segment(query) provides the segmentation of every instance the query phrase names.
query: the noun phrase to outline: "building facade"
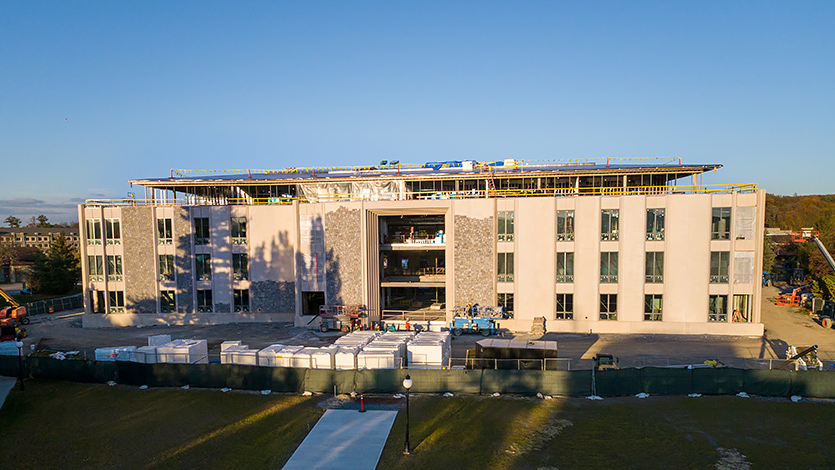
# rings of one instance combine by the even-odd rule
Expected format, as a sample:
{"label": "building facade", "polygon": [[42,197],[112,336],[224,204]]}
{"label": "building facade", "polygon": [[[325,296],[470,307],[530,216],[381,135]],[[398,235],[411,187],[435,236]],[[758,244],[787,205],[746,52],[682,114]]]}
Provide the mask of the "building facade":
{"label": "building facade", "polygon": [[753,185],[702,185],[701,175],[720,165],[597,164],[525,165],[513,161],[486,163],[464,161],[402,166],[294,169],[271,172],[202,176],[173,175],[164,179],[131,181],[146,188],[146,200],[88,201],[79,207],[83,272],[86,294],[85,326],[179,323],[193,324],[250,321],[293,321],[298,325],[314,325],[320,305],[363,305],[371,322],[392,317],[451,319],[456,304],[500,305],[513,315],[500,326],[517,331],[529,331],[535,317],[545,317],[548,331],[592,333],[648,333],[761,335],[760,302],[765,192]]}
{"label": "building facade", "polygon": [[44,251],[48,250],[54,241],[59,235],[63,234],[68,244],[77,248],[79,245],[79,232],[78,228],[70,227],[21,227],[19,228],[0,228],[0,244],[15,247],[30,247],[37,248]]}

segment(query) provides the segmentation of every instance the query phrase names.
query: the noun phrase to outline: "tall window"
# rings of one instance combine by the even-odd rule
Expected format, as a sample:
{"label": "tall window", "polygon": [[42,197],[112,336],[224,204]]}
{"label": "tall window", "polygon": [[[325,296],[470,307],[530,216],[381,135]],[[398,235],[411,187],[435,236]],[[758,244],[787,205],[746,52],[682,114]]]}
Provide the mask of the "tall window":
{"label": "tall window", "polygon": [[213,312],[212,292],[211,290],[197,290],[197,312]]}
{"label": "tall window", "polygon": [[157,230],[158,244],[163,245],[171,245],[173,240],[172,235],[172,219],[168,218],[158,218],[157,221]]}
{"label": "tall window", "polygon": [[645,295],[644,318],[645,321],[662,321],[662,314],[663,302],[662,295],[658,294]]}
{"label": "tall window", "polygon": [[160,293],[160,312],[165,313],[170,313],[174,312],[176,308],[175,297],[175,290],[161,290]]}
{"label": "tall window", "polygon": [[247,222],[246,218],[242,217],[232,217],[231,220],[231,229],[232,245],[244,245],[248,242],[246,240],[247,234]]}
{"label": "tall window", "polygon": [[120,219],[105,219],[105,229],[106,243],[109,245],[117,245],[121,243],[120,223]]}
{"label": "tall window", "polygon": [[647,209],[647,231],[646,236],[647,240],[664,240],[664,227],[665,209],[661,208],[662,209]]}
{"label": "tall window", "polygon": [[730,231],[731,207],[724,207],[722,208],[712,208],[712,215],[711,239],[720,240],[730,239]]}
{"label": "tall window", "polygon": [[93,313],[105,313],[105,309],[106,305],[105,300],[105,291],[95,290],[91,295],[93,303],[92,307]]}
{"label": "tall window", "polygon": [[749,309],[749,295],[743,295],[735,294],[733,297],[733,311],[732,322],[752,322]]}
{"label": "tall window", "polygon": [[556,282],[561,283],[574,283],[574,252],[565,252],[563,253],[557,253],[557,275]]}
{"label": "tall window", "polygon": [[556,294],[556,313],[555,318],[559,320],[569,320],[573,319],[573,294]]}
{"label": "tall window", "polygon": [[497,265],[498,269],[498,282],[513,282],[514,266],[514,255],[511,251],[510,253],[498,253],[498,261]]}
{"label": "tall window", "polygon": [[102,234],[101,229],[101,221],[97,219],[86,219],[86,225],[87,245],[101,245],[101,238]]}
{"label": "tall window", "polygon": [[88,255],[88,275],[89,281],[104,281],[104,276],[103,257],[100,255]]}
{"label": "tall window", "polygon": [[514,241],[514,211],[498,211],[498,241]]}
{"label": "tall window", "polygon": [[196,257],[196,277],[198,281],[206,281],[211,280],[211,255],[207,254],[197,254]]}
{"label": "tall window", "polygon": [[710,273],[710,283],[729,283],[729,252],[711,252]]}
{"label": "tall window", "polygon": [[513,318],[514,304],[514,293],[498,293],[498,306],[504,307],[502,308],[508,318]]}
{"label": "tall window", "polygon": [[646,252],[645,279],[645,283],[663,283],[664,252]]}
{"label": "tall window", "polygon": [[248,258],[247,254],[238,254],[236,253],[232,255],[233,267],[233,280],[244,280],[248,279]]}
{"label": "tall window", "polygon": [[619,210],[615,209],[609,210],[601,210],[601,240],[618,240],[619,234]]}
{"label": "tall window", "polygon": [[209,244],[210,239],[209,218],[204,218],[194,218],[194,235],[195,245],[204,245]]}
{"label": "tall window", "polygon": [[175,278],[174,259],[174,255],[159,255],[159,281],[173,281]]}
{"label": "tall window", "polygon": [[233,290],[234,312],[249,312],[249,290],[237,290]]}
{"label": "tall window", "polygon": [[618,283],[618,252],[601,252],[600,277],[600,283]]}
{"label": "tall window", "polygon": [[727,322],[727,302],[728,298],[727,295],[709,295],[709,309],[708,322]]}
{"label": "tall window", "polygon": [[122,281],[123,277],[122,262],[122,255],[107,255],[107,264],[108,280],[113,281]]}
{"label": "tall window", "polygon": [[122,291],[109,291],[108,293],[110,306],[109,311],[111,313],[125,313],[124,292]]}
{"label": "tall window", "polygon": [[557,210],[557,241],[574,241],[574,210]]}
{"label": "tall window", "polygon": [[617,320],[617,294],[600,294],[600,320]]}

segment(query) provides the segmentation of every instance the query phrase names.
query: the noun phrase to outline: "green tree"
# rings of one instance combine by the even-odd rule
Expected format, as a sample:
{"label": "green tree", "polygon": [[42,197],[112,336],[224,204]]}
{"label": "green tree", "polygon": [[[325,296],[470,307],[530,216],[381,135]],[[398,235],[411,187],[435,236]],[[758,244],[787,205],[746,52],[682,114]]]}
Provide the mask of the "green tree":
{"label": "green tree", "polygon": [[772,237],[765,236],[763,253],[763,270],[769,272],[769,273],[773,271],[775,264],[776,258],[775,249],[774,251],[775,244],[771,238]]}
{"label": "green tree", "polygon": [[827,300],[832,300],[835,295],[835,274],[829,274],[825,275],[819,279],[814,280],[811,290],[815,297],[821,298]]}
{"label": "green tree", "polygon": [[81,279],[80,257],[77,250],[68,243],[62,232],[53,242],[47,253],[36,258],[33,268],[28,277],[28,284],[37,291],[50,294],[65,294],[70,292]]}
{"label": "green tree", "polygon": [[37,227],[42,228],[46,228],[51,227],[51,225],[48,221],[48,217],[42,214],[41,214],[36,217],[37,223]]}
{"label": "green tree", "polygon": [[21,219],[18,218],[12,215],[9,215],[4,221],[7,225],[8,227],[13,228],[19,228],[21,223],[22,223]]}

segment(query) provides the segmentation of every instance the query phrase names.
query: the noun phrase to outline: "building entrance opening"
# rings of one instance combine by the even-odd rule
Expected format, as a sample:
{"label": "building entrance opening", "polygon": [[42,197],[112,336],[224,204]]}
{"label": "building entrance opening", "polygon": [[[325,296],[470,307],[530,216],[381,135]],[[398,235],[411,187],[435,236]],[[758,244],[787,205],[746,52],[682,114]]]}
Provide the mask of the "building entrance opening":
{"label": "building entrance opening", "polygon": [[325,304],[325,299],[324,292],[320,291],[312,291],[308,292],[302,292],[302,315],[319,315],[319,307]]}
{"label": "building entrance opening", "polygon": [[387,287],[383,289],[383,304],[385,310],[436,313],[444,314],[445,304],[445,288],[435,287]]}
{"label": "building entrance opening", "polygon": [[444,215],[402,215],[398,216],[380,217],[380,241],[382,245],[415,244],[443,244],[445,240],[445,228]]}

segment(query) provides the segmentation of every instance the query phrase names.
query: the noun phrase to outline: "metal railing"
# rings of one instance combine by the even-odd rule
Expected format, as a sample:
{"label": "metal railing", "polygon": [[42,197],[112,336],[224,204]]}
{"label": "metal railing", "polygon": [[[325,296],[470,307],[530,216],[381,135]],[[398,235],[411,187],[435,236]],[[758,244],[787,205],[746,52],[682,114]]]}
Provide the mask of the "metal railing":
{"label": "metal railing", "polygon": [[[26,305],[28,314],[33,315],[51,313],[55,313],[68,310],[83,308],[83,294],[75,294],[75,295],[33,302]],[[50,313],[50,306],[52,310]]]}
{"label": "metal railing", "polygon": [[572,370],[571,364],[573,359],[567,358],[532,358],[528,359],[518,358],[510,358],[506,359],[498,358],[450,358],[450,369],[473,369],[516,370]]}
{"label": "metal railing", "polygon": [[381,312],[383,321],[405,321],[415,322],[430,321],[446,321],[445,309],[441,309],[434,311],[421,310],[417,311],[397,310],[390,310],[386,309]]}

